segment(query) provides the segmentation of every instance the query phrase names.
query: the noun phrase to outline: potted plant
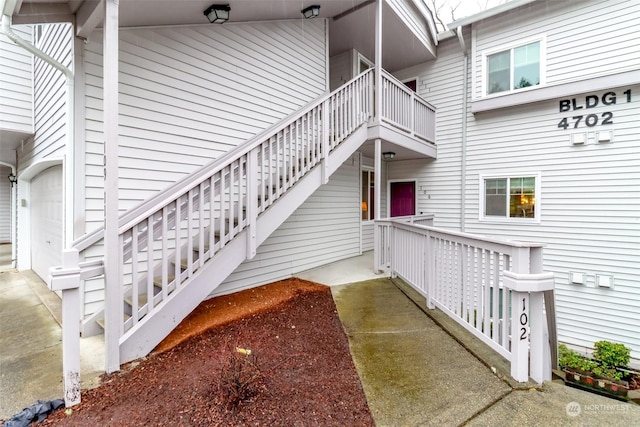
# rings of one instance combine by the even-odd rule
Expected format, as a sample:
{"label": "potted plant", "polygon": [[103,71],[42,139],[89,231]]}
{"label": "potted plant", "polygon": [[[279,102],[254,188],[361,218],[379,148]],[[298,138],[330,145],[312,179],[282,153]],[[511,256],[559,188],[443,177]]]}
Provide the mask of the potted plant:
{"label": "potted plant", "polygon": [[583,356],[561,344],[559,348],[559,366],[565,373],[565,380],[568,385],[616,398],[626,400],[630,389],[637,388],[640,381],[640,376],[626,367],[630,360],[630,349],[622,344],[615,343],[608,341],[599,341],[594,344],[593,359]]}

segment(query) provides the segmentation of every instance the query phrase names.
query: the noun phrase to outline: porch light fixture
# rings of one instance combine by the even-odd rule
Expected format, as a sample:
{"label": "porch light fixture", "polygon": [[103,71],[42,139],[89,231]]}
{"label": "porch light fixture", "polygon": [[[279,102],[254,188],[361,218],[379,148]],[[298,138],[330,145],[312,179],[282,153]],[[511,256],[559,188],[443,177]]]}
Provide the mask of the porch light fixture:
{"label": "porch light fixture", "polygon": [[302,10],[301,11],[305,19],[310,19],[315,18],[319,16],[320,5],[312,5]]}
{"label": "porch light fixture", "polygon": [[208,20],[212,23],[216,23],[223,24],[229,20],[230,10],[230,5],[212,5],[204,11],[204,15],[207,16]]}
{"label": "porch light fixture", "polygon": [[17,181],[17,177],[12,173],[11,172],[8,176],[9,181],[10,181],[12,187]]}
{"label": "porch light fixture", "polygon": [[395,158],[396,153],[394,152],[387,152],[383,153],[383,158],[386,160],[391,160]]}

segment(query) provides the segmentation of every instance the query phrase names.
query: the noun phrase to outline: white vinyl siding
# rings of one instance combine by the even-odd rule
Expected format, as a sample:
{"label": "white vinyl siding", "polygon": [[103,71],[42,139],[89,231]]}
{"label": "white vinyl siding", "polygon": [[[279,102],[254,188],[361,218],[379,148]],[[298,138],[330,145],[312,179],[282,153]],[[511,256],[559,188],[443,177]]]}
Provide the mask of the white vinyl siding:
{"label": "white vinyl siding", "polygon": [[[119,196],[121,212],[131,208],[252,137],[325,93],[327,86],[325,21],[319,19],[311,21],[286,21],[141,29],[121,29],[120,34]],[[84,49],[86,136],[86,231],[91,231],[103,225],[102,62],[102,33],[96,32]],[[102,307],[105,286],[100,278],[85,282],[84,315],[88,316]],[[96,244],[85,257],[101,256],[103,248]],[[260,278],[239,279],[243,287],[254,285]]]}
{"label": "white vinyl siding", "polygon": [[332,91],[355,77],[354,72],[354,55],[357,56],[357,51],[350,49],[339,54],[332,56],[329,61],[330,63],[330,88]]}
{"label": "white vinyl siding", "polygon": [[[34,97],[35,137],[27,139],[18,150],[19,166],[21,170],[40,160],[51,157],[62,157],[66,140],[65,119],[67,97],[66,78],[62,72],[39,59],[34,59]],[[48,24],[42,26],[42,34],[35,46],[68,67],[72,68],[73,53],[71,24]]]}
{"label": "white vinyl siding", "polygon": [[[474,98],[482,97],[482,79],[486,77],[482,63],[483,53],[498,48],[507,41],[516,41],[545,36],[546,40],[545,66],[543,71],[546,85],[551,85],[640,68],[640,56],[638,52],[638,35],[637,26],[629,23],[640,22],[640,2],[625,0],[590,0],[578,2],[554,2],[542,1],[532,3],[526,6],[526,12],[519,8],[492,19],[488,19],[474,24],[474,39],[476,43],[472,53],[474,60]],[[530,19],[530,17],[540,17],[545,19]]]}
{"label": "white vinyl siding", "polygon": [[[611,340],[629,345],[634,359],[640,359],[640,221],[640,158],[637,117],[640,113],[640,85],[634,84],[572,95],[577,105],[585,105],[587,95],[601,97],[608,92],[616,92],[617,104],[560,112],[558,98],[497,110],[468,115],[466,165],[464,226],[466,232],[509,239],[544,243],[544,269],[555,273],[558,328],[559,340],[578,346],[591,347],[597,340]],[[588,77],[640,68],[635,26],[628,23],[640,21],[640,4],[636,2],[610,1],[586,1],[582,2],[536,2],[527,6],[527,11],[517,10],[474,24],[473,36],[464,39],[473,43],[473,96],[481,96],[481,53],[509,42],[545,35],[547,55],[546,83],[559,85]],[[460,113],[463,100],[460,82],[464,58],[457,40],[448,39],[440,43],[438,59],[431,64],[401,71],[400,77],[420,74],[418,91],[438,108],[437,137],[439,158],[433,162],[420,160],[390,164],[390,178],[419,177],[418,187],[425,186],[426,194],[419,192],[418,211],[435,214],[435,226],[457,228],[460,224],[449,220],[459,214],[462,188],[459,180],[461,153],[457,148],[462,140]],[[535,202],[540,211],[540,222],[532,224],[480,221],[481,175],[520,176],[540,174],[540,199]],[[612,275],[614,284],[611,289],[596,287],[595,275]],[[570,271],[586,273],[585,285],[570,284]],[[598,131],[612,131],[612,142],[597,142],[595,136]],[[585,135],[585,144],[573,146],[571,136],[574,132]],[[586,126],[585,117],[593,113],[600,119],[594,127]],[[604,111],[613,114],[612,124],[602,124]],[[566,129],[557,126],[566,116],[571,125]],[[584,115],[577,129],[572,116]],[[626,90],[631,90],[631,102],[627,102]],[[450,69],[444,66],[447,60],[451,61]]]}
{"label": "white vinyl siding", "polygon": [[[33,133],[33,63],[31,55],[25,50],[14,43],[3,34],[0,34],[0,129],[28,133]],[[18,26],[13,27],[15,34],[24,39],[31,42],[32,32],[32,26]]]}
{"label": "white vinyl siding", "polygon": [[[396,161],[388,163],[388,179],[417,179],[416,187],[424,190],[418,191],[416,213],[433,214],[435,226],[457,230],[460,230],[461,176],[462,105],[463,83],[462,57],[457,39],[450,39],[439,43],[437,60],[404,70],[395,76],[402,80],[418,76],[417,93],[437,108],[436,137],[438,149],[438,160],[418,160]],[[471,36],[465,32],[465,38]]]}
{"label": "white vinyl siding", "polygon": [[0,166],[0,244],[3,243],[11,242],[11,196],[12,186],[7,178],[11,172],[11,168],[4,166]]}
{"label": "white vinyl siding", "polygon": [[253,260],[246,261],[216,290],[215,294],[229,293],[240,289],[264,284],[293,276],[297,273],[329,263],[360,254],[359,230],[360,220],[360,209],[359,166],[356,152],[351,160],[346,161],[331,177],[328,184],[321,187],[308,199],[258,248],[257,254]]}
{"label": "white vinyl siding", "polygon": [[[120,30],[120,99],[119,132],[120,210],[125,211],[240,144],[323,94],[327,88],[325,21],[320,19],[312,21],[290,21],[235,24]],[[85,48],[86,90],[86,206],[87,232],[101,225],[104,217],[102,211],[102,36],[98,31]]]}
{"label": "white vinyl siding", "polygon": [[[544,242],[544,269],[556,273],[559,339],[577,345],[588,347],[595,341],[605,339],[622,342],[633,348],[633,357],[640,358],[640,286],[640,224],[637,217],[640,210],[640,152],[638,148],[637,117],[640,112],[640,86],[611,88],[618,95],[630,88],[633,95],[632,103],[620,102],[614,106],[593,108],[594,113],[613,111],[614,125],[589,128],[583,125],[577,129],[559,129],[557,124],[561,117],[578,113],[558,113],[558,100],[510,109],[508,114],[482,114],[470,123],[467,159],[467,190],[466,231],[518,240]],[[528,226],[521,222],[510,225],[503,220],[499,226],[479,221],[479,175],[515,170],[522,174],[541,171],[540,211],[541,219],[539,224]],[[614,275],[614,289],[596,288],[594,280],[596,274]],[[571,285],[569,281],[570,270],[587,273],[586,286]],[[613,130],[614,140],[610,143],[597,143],[593,137],[598,130]],[[587,132],[587,143],[583,146],[572,146],[570,137],[573,132]],[[605,91],[596,93],[601,97]]]}

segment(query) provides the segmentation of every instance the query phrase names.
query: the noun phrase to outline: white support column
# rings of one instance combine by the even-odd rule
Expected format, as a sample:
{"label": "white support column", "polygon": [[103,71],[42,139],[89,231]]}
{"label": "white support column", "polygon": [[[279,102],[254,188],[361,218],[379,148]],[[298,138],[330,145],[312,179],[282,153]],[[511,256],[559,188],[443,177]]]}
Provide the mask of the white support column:
{"label": "white support column", "polygon": [[[530,295],[530,320],[531,324],[530,333],[530,377],[538,383],[542,383],[547,380],[551,380],[551,355],[547,331],[547,324],[544,312],[544,292],[532,292]],[[537,274],[543,273],[542,247],[530,248],[530,273]]]}
{"label": "white support column", "polygon": [[62,291],[62,325],[63,331],[62,335],[63,357],[63,389],[65,406],[70,407],[80,403],[81,399],[80,378],[81,369],[80,360],[80,293],[79,289],[80,281],[79,252],[75,249],[63,250],[62,259],[62,268],[50,269],[48,285],[52,291]]}
{"label": "white support column", "polygon": [[382,166],[381,139],[375,139],[374,179],[374,219],[377,220],[381,219],[381,193],[382,181],[381,176]]}
{"label": "white support column", "polygon": [[[529,254],[525,250],[529,248],[517,248],[513,258],[512,271],[505,270],[503,282],[505,287],[511,290],[512,317],[511,322],[511,376],[519,382],[526,382],[530,376],[534,381],[540,383],[551,378],[549,346],[544,344],[545,319],[543,312],[543,293],[554,288],[554,278],[553,273],[542,273],[541,254],[542,248],[530,248],[532,253],[530,267],[526,258],[528,268],[524,271],[525,260],[521,258]],[[529,370],[529,360],[532,365]],[[535,272],[528,272],[529,268]],[[540,250],[540,255],[535,251]]]}
{"label": "white support column", "polygon": [[375,102],[374,121],[379,124],[381,120],[382,108],[382,96],[383,92],[382,87],[382,73],[381,75],[382,67],[382,13],[383,7],[382,0],[377,0],[376,7],[375,39],[375,97],[374,95]]}
{"label": "white support column", "polygon": [[[529,362],[528,358],[529,342],[529,297],[528,293],[520,291],[512,286],[511,293],[511,375],[516,381],[523,382],[528,381],[529,375]],[[529,248],[515,248],[512,258],[511,272],[518,274],[525,274],[529,273]],[[508,283],[505,279],[505,287]]]}
{"label": "white support column", "polygon": [[381,235],[381,229],[380,231],[381,225],[378,223],[374,223],[374,273],[377,274],[381,273],[383,271],[383,267],[380,262],[380,258],[386,249],[382,246]]}
{"label": "white support column", "polygon": [[[380,202],[381,192],[381,168],[382,164],[381,155],[382,157],[381,148],[381,139],[375,139],[374,166],[374,219],[378,222],[381,218]],[[374,224],[374,257],[378,256],[377,251],[384,250],[386,249],[381,247],[381,237],[379,227],[375,222]],[[374,259],[374,271],[378,272],[379,271],[378,261]]]}
{"label": "white support column", "polygon": [[[246,259],[252,259],[255,257],[257,250],[257,222],[258,200],[258,161],[257,150],[260,148],[255,148],[248,153],[247,172],[247,200],[246,204],[247,214],[247,250]],[[213,249],[213,242],[211,242],[211,249]]]}
{"label": "white support column", "polygon": [[[17,226],[18,194],[18,187],[17,182],[11,184],[10,191],[10,223],[11,231],[10,229],[11,252],[11,268],[17,268],[17,237],[18,233]],[[14,175],[17,176],[16,169],[14,166],[10,166]]]}
{"label": "white support column", "polygon": [[427,293],[427,308],[431,309],[435,309],[434,296],[436,286],[435,281],[435,254],[434,243],[430,231],[427,233],[426,252],[426,267],[425,265],[427,285],[426,287]]}
{"label": "white support column", "polygon": [[545,366],[550,374],[550,358],[548,342],[545,338],[545,332],[546,320],[544,316],[543,297],[543,292],[530,293],[530,376],[536,383],[542,383],[552,377],[545,378]]}
{"label": "white support column", "polygon": [[512,312],[511,321],[511,375],[517,382],[527,382],[529,377],[529,365],[528,356],[529,338],[529,294],[525,292],[511,291],[511,308]]}
{"label": "white support column", "polygon": [[118,77],[119,0],[104,0],[103,79],[104,125],[104,170],[105,174],[104,189],[105,211],[105,236],[104,240],[105,254],[105,350],[106,373],[111,373],[120,369],[119,347],[120,325],[123,320],[122,315],[122,309],[123,305],[120,286],[119,242],[118,229]]}

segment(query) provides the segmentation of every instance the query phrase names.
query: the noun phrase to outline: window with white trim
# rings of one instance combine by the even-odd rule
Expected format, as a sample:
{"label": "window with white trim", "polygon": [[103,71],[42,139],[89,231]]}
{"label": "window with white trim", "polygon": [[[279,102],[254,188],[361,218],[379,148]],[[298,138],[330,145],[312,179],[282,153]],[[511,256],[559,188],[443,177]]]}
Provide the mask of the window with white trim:
{"label": "window with white trim", "polygon": [[513,219],[517,218],[535,220],[539,219],[539,206],[536,205],[536,200],[539,199],[539,175],[521,175],[523,176],[505,177],[481,177],[481,187],[483,190],[481,218],[486,219]]}
{"label": "window with white trim", "polygon": [[486,55],[485,62],[485,81],[486,95],[494,94],[504,92],[510,92],[529,87],[540,85],[542,81],[543,67],[543,41],[538,40],[533,42],[524,44],[495,52]]}
{"label": "window with white trim", "polygon": [[363,168],[361,182],[362,186],[361,193],[361,217],[362,221],[374,220],[375,206],[374,207],[375,197],[375,176],[373,170]]}

